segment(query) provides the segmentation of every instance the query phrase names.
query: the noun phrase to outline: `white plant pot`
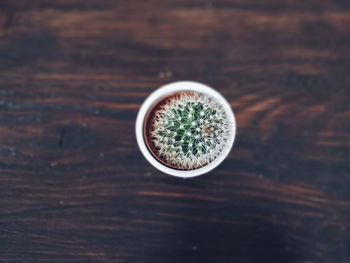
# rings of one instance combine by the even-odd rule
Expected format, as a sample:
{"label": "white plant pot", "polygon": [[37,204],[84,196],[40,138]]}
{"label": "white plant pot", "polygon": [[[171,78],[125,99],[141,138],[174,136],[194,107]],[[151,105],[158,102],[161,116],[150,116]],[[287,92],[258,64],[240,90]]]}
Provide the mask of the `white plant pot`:
{"label": "white plant pot", "polygon": [[[176,82],[165,85],[156,90],[145,100],[140,109],[137,116],[135,130],[136,128],[136,137],[139,148],[146,159],[157,169],[167,174],[178,177],[187,178],[198,176],[206,173],[212,170],[220,164],[228,155],[232,147],[235,138],[236,130],[236,121],[232,110],[229,104],[223,96],[213,89],[201,83],[189,81],[179,81],[181,82]],[[191,170],[181,170],[172,168],[163,164],[154,157],[148,148],[144,136],[145,121],[150,112],[154,107],[158,103],[168,96],[183,91],[190,91],[204,94],[212,98],[223,107],[223,109],[228,117],[232,127],[231,135],[219,156],[209,163],[202,167]]]}

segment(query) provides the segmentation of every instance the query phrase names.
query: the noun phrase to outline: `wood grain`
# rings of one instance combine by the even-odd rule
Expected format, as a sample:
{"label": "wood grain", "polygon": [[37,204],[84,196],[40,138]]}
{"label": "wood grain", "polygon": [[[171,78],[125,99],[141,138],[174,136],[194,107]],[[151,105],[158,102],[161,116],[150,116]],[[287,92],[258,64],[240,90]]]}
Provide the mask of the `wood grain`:
{"label": "wood grain", "polygon": [[[278,1],[238,0],[172,0],[126,1],[98,0],[1,0],[0,6],[0,262],[192,262],[345,263],[350,261],[350,77],[350,2],[343,0]],[[238,133],[234,148],[223,164],[211,173],[191,180],[181,180],[162,174],[148,164],[138,149],[134,134],[134,124],[138,108],[150,92],[161,85],[177,80],[191,80],[203,82],[219,90],[229,101],[237,117]]]}

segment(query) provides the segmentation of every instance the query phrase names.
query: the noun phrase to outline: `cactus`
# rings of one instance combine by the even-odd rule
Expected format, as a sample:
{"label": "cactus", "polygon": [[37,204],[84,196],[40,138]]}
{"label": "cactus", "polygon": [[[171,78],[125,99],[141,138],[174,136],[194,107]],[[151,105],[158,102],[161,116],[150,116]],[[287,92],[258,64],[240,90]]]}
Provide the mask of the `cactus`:
{"label": "cactus", "polygon": [[225,111],[212,98],[200,93],[190,92],[181,92],[167,99],[155,112],[155,116],[152,122],[151,137],[154,147],[160,158],[170,165],[178,169],[184,169],[189,170],[199,168],[214,160],[223,150],[231,132]]}

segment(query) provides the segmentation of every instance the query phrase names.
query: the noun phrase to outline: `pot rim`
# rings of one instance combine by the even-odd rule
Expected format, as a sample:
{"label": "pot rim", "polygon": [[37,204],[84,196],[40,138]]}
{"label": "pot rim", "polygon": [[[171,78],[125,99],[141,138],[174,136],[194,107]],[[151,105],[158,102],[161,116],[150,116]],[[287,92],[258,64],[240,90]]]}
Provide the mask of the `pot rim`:
{"label": "pot rim", "polygon": [[[159,170],[167,174],[178,177],[187,178],[198,176],[207,173],[217,167],[227,156],[232,148],[236,133],[236,123],[234,114],[229,104],[222,95],[212,88],[204,84],[191,81],[178,81],[160,87],[149,95],[142,105],[138,113],[136,120],[135,130],[137,142],[140,149],[146,160]],[[184,91],[189,91],[202,93],[214,98],[223,108],[225,111],[232,124],[232,133],[226,145],[220,155],[211,162],[199,168],[190,170],[180,170],[166,166],[154,157],[148,148],[146,142],[146,138],[144,138],[144,132],[145,118],[149,115],[149,111],[153,109],[156,104],[166,97],[175,93]]]}

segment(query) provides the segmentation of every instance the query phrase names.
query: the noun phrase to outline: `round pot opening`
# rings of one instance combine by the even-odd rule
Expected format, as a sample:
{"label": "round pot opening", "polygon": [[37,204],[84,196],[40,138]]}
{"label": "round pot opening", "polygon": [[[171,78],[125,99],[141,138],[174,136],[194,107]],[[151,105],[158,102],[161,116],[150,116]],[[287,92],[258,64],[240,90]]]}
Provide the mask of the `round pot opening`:
{"label": "round pot opening", "polygon": [[136,123],[136,135],[139,146],[146,159],[154,166],[160,170],[168,174],[181,177],[191,177],[206,173],[214,168],[222,162],[230,151],[234,140],[236,127],[233,113],[228,103],[219,93],[207,86],[196,82],[176,82],[163,86],[157,90],[148,97],[142,106],[139,112]]}

